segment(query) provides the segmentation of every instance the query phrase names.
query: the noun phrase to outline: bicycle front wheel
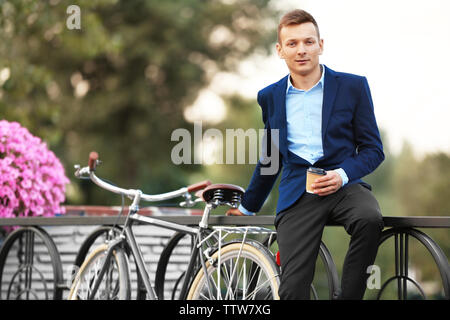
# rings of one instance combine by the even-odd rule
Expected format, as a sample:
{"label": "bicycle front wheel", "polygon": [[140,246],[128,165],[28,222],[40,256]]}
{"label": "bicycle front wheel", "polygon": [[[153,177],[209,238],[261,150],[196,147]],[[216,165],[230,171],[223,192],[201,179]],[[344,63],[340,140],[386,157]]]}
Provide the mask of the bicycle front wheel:
{"label": "bicycle front wheel", "polygon": [[[91,299],[96,300],[130,300],[130,277],[128,257],[122,248],[118,247],[114,249],[111,259],[107,263],[107,267],[96,293]],[[94,250],[87,258],[80,268],[76,276],[71,288],[68,299],[71,300],[88,300],[91,294],[94,284],[98,278],[101,268],[105,262],[108,245],[104,243]]]}
{"label": "bicycle front wheel", "polygon": [[217,299],[232,300],[275,300],[279,299],[278,293],[279,281],[279,270],[271,254],[267,248],[256,242],[250,241],[243,244],[241,242],[231,243],[223,246],[220,250],[220,260],[219,258],[219,249],[212,255],[212,260],[208,260],[206,263],[208,277],[205,276],[205,272],[200,268],[190,287],[187,298],[189,300],[213,300]]}

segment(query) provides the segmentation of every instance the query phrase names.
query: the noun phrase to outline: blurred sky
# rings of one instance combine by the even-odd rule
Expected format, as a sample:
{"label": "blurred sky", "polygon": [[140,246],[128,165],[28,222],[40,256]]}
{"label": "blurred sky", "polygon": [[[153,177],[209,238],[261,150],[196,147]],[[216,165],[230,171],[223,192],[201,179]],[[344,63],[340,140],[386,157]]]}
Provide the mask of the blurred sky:
{"label": "blurred sky", "polygon": [[[295,8],[301,8],[311,13],[317,20],[324,43],[324,52],[320,61],[332,69],[366,76],[370,85],[379,127],[387,132],[390,150],[394,153],[399,152],[405,139],[413,145],[416,155],[420,157],[427,153],[442,151],[450,154],[450,88],[448,78],[450,67],[450,1],[446,0],[383,0],[371,1],[349,0],[305,0],[301,1],[285,0],[274,0],[273,5],[285,12]],[[215,101],[218,118],[225,117],[224,106],[213,95],[225,93],[238,92],[247,97],[255,99],[258,90],[278,80],[288,73],[284,61],[277,57],[274,46],[273,55],[269,58],[256,55],[242,62],[240,70],[237,74],[218,74],[213,80],[209,88],[200,96],[197,104],[200,109],[206,108],[211,117],[211,102]]]}

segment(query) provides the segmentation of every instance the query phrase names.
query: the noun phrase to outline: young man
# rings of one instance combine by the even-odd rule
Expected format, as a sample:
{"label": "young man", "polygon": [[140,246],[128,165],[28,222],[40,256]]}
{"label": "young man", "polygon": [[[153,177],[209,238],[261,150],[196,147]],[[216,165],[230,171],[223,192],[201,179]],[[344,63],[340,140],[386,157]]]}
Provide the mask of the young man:
{"label": "young man", "polygon": [[[258,102],[262,110],[266,130],[279,129],[279,144],[280,168],[276,174],[268,175],[261,174],[262,162],[258,163],[239,209],[228,210],[227,215],[249,215],[260,210],[283,167],[275,223],[277,231],[282,271],[279,295],[281,299],[308,299],[323,230],[327,222],[341,223],[352,237],[343,268],[341,290],[336,299],[363,299],[368,275],[367,268],[374,262],[383,225],[382,217],[379,206],[371,191],[371,187],[360,179],[375,170],[384,159],[382,144],[376,121],[369,87],[365,77],[334,71],[319,63],[319,57],[323,51],[323,44],[316,21],[310,14],[302,10],[295,10],[282,17],[278,29],[277,54],[285,60],[290,75],[258,92]],[[305,192],[306,169],[311,166],[326,169],[326,175],[313,185],[314,194]]]}

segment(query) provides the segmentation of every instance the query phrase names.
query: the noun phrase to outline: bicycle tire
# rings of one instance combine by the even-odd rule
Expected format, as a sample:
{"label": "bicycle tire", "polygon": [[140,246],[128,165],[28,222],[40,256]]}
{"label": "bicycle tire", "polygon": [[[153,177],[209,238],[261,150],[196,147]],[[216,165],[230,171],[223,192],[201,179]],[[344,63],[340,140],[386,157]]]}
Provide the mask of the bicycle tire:
{"label": "bicycle tire", "polygon": [[[253,300],[278,300],[279,276],[279,270],[270,251],[260,243],[253,241],[249,241],[243,244],[240,242],[232,242],[225,245],[220,249],[221,256],[220,257],[221,263],[220,280],[216,282],[213,278],[218,278],[217,268],[219,255],[219,249],[212,255],[213,263],[206,261],[206,266],[209,277],[216,284],[215,292],[211,292],[217,297],[209,297],[204,294],[209,294],[207,285],[207,281],[203,269],[200,268],[190,286],[187,296],[187,300],[198,300],[202,298],[218,298],[234,300],[247,300],[246,298]],[[226,285],[227,280],[223,281],[228,277],[232,280],[227,282],[239,286],[233,289],[227,288],[223,288],[222,285]],[[237,257],[244,258],[243,262],[241,265],[241,270],[236,271],[239,264],[234,261]],[[257,283],[252,285],[256,287],[251,292],[247,292],[253,281],[258,272]],[[247,275],[247,266],[251,272],[256,267],[258,271],[253,274]],[[262,282],[260,284],[261,270],[263,274]],[[249,287],[246,288],[247,278]],[[226,269],[228,265],[231,269]],[[238,287],[242,284],[242,288]],[[216,289],[220,286],[220,290]]]}
{"label": "bicycle tire", "polygon": [[[114,272],[114,269],[107,269],[108,277],[103,279],[94,298],[96,300],[129,300],[131,295],[130,273],[129,266],[128,257],[125,253],[123,248],[118,247],[114,249],[112,256],[112,261],[109,262],[110,265],[116,266],[117,270],[117,278],[115,279],[114,274],[110,274],[110,272]],[[91,276],[96,276],[100,270],[97,268],[99,267],[98,263],[102,264],[105,257],[106,252],[108,248],[108,244],[102,244],[91,252],[80,268],[71,287],[68,300],[87,300],[90,287],[94,282]],[[85,288],[87,292],[82,291]],[[107,281],[112,279],[113,282]]]}
{"label": "bicycle tire", "polygon": [[[107,226],[101,226],[96,229],[88,235],[81,245],[77,253],[74,265],[80,268],[83,263],[88,255],[91,248],[95,248],[99,244],[94,242],[104,234],[108,235],[112,228],[113,227]],[[114,233],[115,235],[119,234],[121,231],[120,227],[114,227]]]}

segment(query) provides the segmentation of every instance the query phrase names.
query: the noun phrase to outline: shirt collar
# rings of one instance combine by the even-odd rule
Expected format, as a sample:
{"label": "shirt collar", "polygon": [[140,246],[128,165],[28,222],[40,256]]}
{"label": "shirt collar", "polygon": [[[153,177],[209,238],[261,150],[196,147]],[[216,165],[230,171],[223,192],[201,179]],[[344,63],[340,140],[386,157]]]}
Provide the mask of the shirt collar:
{"label": "shirt collar", "polygon": [[[324,85],[324,79],[325,69],[323,65],[321,63],[321,68],[322,74],[320,79],[319,80],[310,90],[315,87],[320,83],[323,89]],[[288,93],[290,88],[292,87],[295,90],[302,91],[306,91],[304,90],[298,89],[293,86],[290,80],[290,76],[289,74],[288,79],[286,93]]]}

